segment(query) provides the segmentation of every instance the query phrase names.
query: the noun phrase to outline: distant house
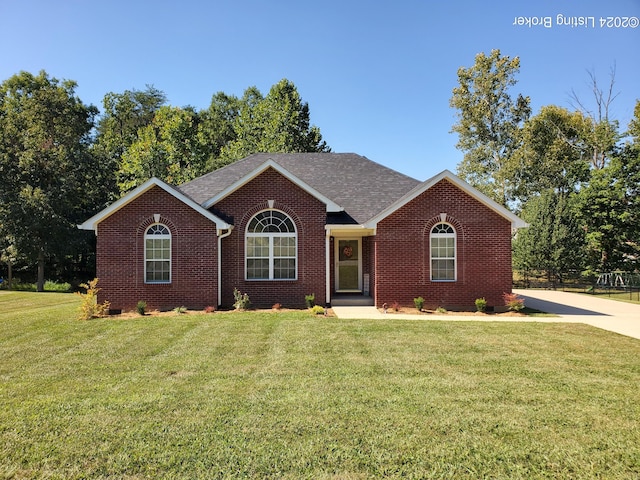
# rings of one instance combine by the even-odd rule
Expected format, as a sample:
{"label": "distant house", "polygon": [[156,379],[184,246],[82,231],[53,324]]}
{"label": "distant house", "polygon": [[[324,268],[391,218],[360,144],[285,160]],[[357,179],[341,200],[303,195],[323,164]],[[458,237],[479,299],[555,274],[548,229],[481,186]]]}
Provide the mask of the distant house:
{"label": "distant house", "polygon": [[423,183],[355,154],[318,153],[268,154],[255,154],[175,188],[154,177],[79,226],[97,233],[97,270],[101,301],[109,299],[114,310],[132,310],[140,299],[146,301],[149,308],[165,310],[181,306],[198,309],[208,306],[232,306],[234,288],[248,294],[255,306],[304,306],[305,295],[314,293],[316,304],[362,299],[381,307],[383,303],[412,306],[414,297],[423,296],[426,308],[473,308],[475,299],[484,296],[489,306],[502,306],[502,293],[512,291],[511,242],[513,230],[525,224],[519,218],[446,170]]}

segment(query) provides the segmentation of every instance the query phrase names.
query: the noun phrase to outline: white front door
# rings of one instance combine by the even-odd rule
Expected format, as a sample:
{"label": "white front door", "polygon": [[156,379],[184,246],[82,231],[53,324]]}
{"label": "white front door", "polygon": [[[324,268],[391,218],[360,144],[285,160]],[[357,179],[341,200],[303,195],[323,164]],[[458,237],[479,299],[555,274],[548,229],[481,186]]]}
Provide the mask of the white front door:
{"label": "white front door", "polygon": [[362,271],[361,238],[356,239],[338,239],[335,243],[335,279],[337,292],[362,292]]}

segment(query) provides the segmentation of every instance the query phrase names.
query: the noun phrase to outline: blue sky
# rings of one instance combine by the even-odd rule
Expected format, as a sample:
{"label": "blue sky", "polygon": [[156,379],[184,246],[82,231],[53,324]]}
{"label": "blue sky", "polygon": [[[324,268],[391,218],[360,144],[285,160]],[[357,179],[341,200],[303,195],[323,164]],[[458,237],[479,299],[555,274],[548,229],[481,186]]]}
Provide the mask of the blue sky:
{"label": "blue sky", "polygon": [[[310,107],[312,122],[320,128],[324,138],[335,152],[355,152],[423,181],[445,169],[455,170],[463,155],[455,146],[457,137],[450,132],[456,112],[448,106],[452,90],[457,84],[457,68],[472,66],[476,53],[500,49],[503,55],[520,56],[521,66],[516,91],[531,97],[534,114],[544,105],[553,104],[569,108],[572,89],[587,103],[593,104],[587,71],[593,71],[603,87],[608,87],[610,71],[615,64],[617,97],[611,112],[625,127],[631,117],[636,99],[640,99],[640,28],[601,28],[600,17],[640,17],[640,0],[538,0],[534,2],[457,0],[425,1],[328,0],[321,2],[293,0],[164,1],[114,0],[0,0],[0,82],[23,70],[35,73],[43,69],[56,78],[76,80],[79,98],[100,108],[105,93],[144,88],[148,83],[165,92],[171,105],[207,108],[212,95],[219,91],[240,96],[247,87],[255,85],[266,95],[270,87],[284,77],[292,81]],[[594,17],[594,27],[558,25],[558,17]],[[543,17],[543,26],[513,25],[516,17]]]}

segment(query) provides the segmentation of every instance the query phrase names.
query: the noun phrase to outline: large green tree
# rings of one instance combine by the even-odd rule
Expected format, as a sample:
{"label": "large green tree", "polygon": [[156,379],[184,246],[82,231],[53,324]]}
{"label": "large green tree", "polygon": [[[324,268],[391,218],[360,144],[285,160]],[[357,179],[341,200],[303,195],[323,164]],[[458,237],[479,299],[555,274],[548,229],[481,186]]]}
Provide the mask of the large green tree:
{"label": "large green tree", "polygon": [[523,126],[520,146],[514,153],[516,164],[514,180],[517,186],[514,195],[523,204],[531,195],[550,189],[562,194],[569,194],[589,179],[590,167],[589,157],[590,149],[583,134],[590,122],[579,112],[571,112],[555,105],[543,106],[538,114],[528,119]]}
{"label": "large green tree", "polygon": [[254,86],[245,91],[239,112],[234,121],[235,140],[223,148],[222,157],[230,162],[257,152],[287,153],[292,152],[325,152],[331,150],[322,138],[319,128],[310,124],[310,113],[308,104],[302,100],[294,84],[288,80],[284,79],[272,86],[266,97],[262,97],[261,93]]}
{"label": "large green tree", "polygon": [[[106,162],[116,166],[116,176],[119,196],[152,176],[156,176],[171,183],[181,183],[256,152],[307,152],[330,151],[318,128],[310,124],[309,106],[301,98],[294,84],[287,80],[282,80],[271,88],[266,97],[255,87],[246,88],[242,99],[220,92],[215,94],[208,109],[198,112],[191,108],[160,106],[165,98],[156,91],[146,92],[128,92],[121,96],[108,95],[109,109],[101,120],[96,150],[110,159]],[[137,107],[144,100],[147,108]],[[139,119],[136,112],[145,113]],[[123,123],[120,116],[128,120]]]}
{"label": "large green tree", "polygon": [[198,132],[199,141],[205,147],[207,154],[207,171],[212,171],[224,165],[225,161],[221,159],[222,150],[237,138],[234,126],[243,106],[243,102],[234,95],[228,95],[223,92],[219,92],[213,95],[209,108],[199,112],[200,120]]}
{"label": "large green tree", "polygon": [[630,123],[628,132],[631,139],[602,168],[593,170],[589,185],[579,191],[579,212],[587,237],[588,256],[591,269],[597,272],[609,272],[617,269],[631,271],[640,268],[640,100],[635,105],[634,117]]}
{"label": "large green tree", "polygon": [[208,154],[206,146],[202,144],[199,134],[199,115],[191,108],[182,108],[163,106],[157,110],[151,123],[139,129],[137,138],[124,152],[118,174],[118,185],[122,194],[142,183],[151,177],[155,176],[173,184],[179,184],[193,179],[205,173]]}
{"label": "large green tree", "polygon": [[37,263],[37,284],[39,292],[43,290],[45,260],[49,257],[61,257],[67,253],[77,237],[75,225],[84,218],[94,200],[86,191],[91,182],[91,176],[94,165],[88,149],[96,108],[84,104],[75,94],[76,83],[68,80],[60,81],[43,72],[35,75],[23,71],[0,84],[0,214],[5,238],[10,238],[13,245],[19,252]]}
{"label": "large green tree", "polygon": [[519,71],[520,62],[518,57],[513,58],[502,56],[500,50],[492,50],[490,55],[478,54],[475,58],[475,64],[469,68],[461,67],[457,72],[459,84],[453,91],[450,105],[457,110],[458,120],[451,129],[459,136],[457,147],[464,152],[464,157],[457,170],[459,176],[500,203],[506,206],[513,196],[513,154],[520,144],[520,132],[523,124],[531,114],[529,97],[519,94],[514,98],[511,90],[516,84],[516,75]]}
{"label": "large green tree", "polygon": [[129,147],[138,140],[138,132],[152,123],[156,113],[167,101],[165,94],[154,87],[148,85],[145,90],[127,90],[122,93],[111,92],[106,94],[103,100],[103,111],[97,123],[95,142],[92,147],[92,152],[100,161],[94,172],[96,183],[103,188],[104,204],[118,198],[121,192],[117,185],[118,180],[122,181],[120,171],[122,167],[123,156]]}
{"label": "large green tree", "polygon": [[574,211],[572,204],[572,196],[566,193],[560,193],[552,189],[548,189],[529,200],[522,212],[522,216],[530,225],[526,228],[519,230],[513,243],[513,257],[514,267],[526,277],[532,275],[544,274],[549,282],[562,281],[568,273],[582,270],[584,263],[583,253],[584,235]]}

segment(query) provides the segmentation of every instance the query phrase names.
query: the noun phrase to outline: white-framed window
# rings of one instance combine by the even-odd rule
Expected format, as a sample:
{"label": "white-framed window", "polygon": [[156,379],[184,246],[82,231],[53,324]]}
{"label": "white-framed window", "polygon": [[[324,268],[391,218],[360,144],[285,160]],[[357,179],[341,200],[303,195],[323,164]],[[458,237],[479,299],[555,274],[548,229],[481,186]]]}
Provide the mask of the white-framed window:
{"label": "white-framed window", "polygon": [[159,224],[153,224],[145,231],[145,283],[171,283],[171,234],[169,230],[165,225]]}
{"label": "white-framed window", "polygon": [[295,280],[297,276],[297,234],[294,223],[289,216],[279,210],[264,210],[255,215],[248,223],[246,234],[246,280]]}
{"label": "white-framed window", "polygon": [[430,235],[430,254],[431,276],[431,281],[456,281],[456,234],[455,230],[450,224],[444,223],[438,223],[432,229]]}

